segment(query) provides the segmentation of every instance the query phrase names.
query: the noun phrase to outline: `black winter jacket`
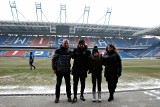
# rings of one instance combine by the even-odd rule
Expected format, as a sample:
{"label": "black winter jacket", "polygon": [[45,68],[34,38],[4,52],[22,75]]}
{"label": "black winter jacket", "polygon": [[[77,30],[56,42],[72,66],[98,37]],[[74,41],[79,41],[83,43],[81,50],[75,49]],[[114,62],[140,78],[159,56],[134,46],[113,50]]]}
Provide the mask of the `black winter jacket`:
{"label": "black winter jacket", "polygon": [[61,47],[56,50],[54,56],[53,54],[52,63],[52,69],[57,71],[60,72],[70,72],[70,68],[71,66],[70,62],[72,54],[71,50],[67,48],[67,49],[61,46],[59,46]]}
{"label": "black winter jacket", "polygon": [[87,77],[87,72],[89,69],[88,62],[90,54],[91,56],[91,51],[87,49],[83,49],[77,48],[73,50],[72,58],[74,59],[73,68],[72,69],[72,73],[73,75],[77,75],[77,74],[81,76]]}
{"label": "black winter jacket", "polygon": [[106,78],[106,80],[110,80],[117,79],[119,79],[117,78],[121,76],[122,68],[121,59],[118,53],[113,51],[114,52],[110,52],[106,51],[103,56],[104,61],[103,59],[103,61],[105,66],[105,71],[104,75]]}
{"label": "black winter jacket", "polygon": [[103,65],[102,60],[102,56],[99,56],[101,55],[94,57],[96,56],[91,55],[89,59],[89,73],[97,74],[98,73],[102,73],[102,63]]}

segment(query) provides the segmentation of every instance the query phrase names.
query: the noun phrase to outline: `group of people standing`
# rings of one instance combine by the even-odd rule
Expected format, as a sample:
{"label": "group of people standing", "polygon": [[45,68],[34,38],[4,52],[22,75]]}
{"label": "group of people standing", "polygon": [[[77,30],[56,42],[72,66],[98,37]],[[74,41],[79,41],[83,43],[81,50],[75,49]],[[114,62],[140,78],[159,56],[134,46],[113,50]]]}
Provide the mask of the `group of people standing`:
{"label": "group of people standing", "polygon": [[[103,64],[105,66],[105,70],[104,75],[108,84],[108,89],[110,94],[108,100],[109,101],[115,100],[114,99],[114,95],[113,97],[118,81],[118,79],[121,75],[122,67],[121,63],[121,59],[116,50],[115,46],[111,44],[108,45],[104,54],[103,55],[99,53],[97,45],[96,47],[95,45],[92,51],[92,52],[89,50],[83,39],[79,40],[78,46],[72,52],[69,48],[69,41],[65,38],[60,46],[55,52],[52,59],[52,68],[54,72],[56,75],[56,86],[55,95],[56,95],[55,99],[55,103],[59,103],[60,93],[60,87],[62,82],[62,78],[64,77],[66,86],[66,91],[68,99],[68,102],[72,102],[73,103],[77,102],[77,95],[78,83],[80,79],[81,86],[80,95],[80,100],[85,101],[84,95],[85,83],[87,76],[87,74],[91,74],[93,87],[92,88],[93,98],[93,102],[97,101],[96,100],[96,84],[97,82],[98,90],[98,101],[101,102],[101,90],[102,72],[102,68]],[[72,100],[71,95],[71,83],[70,74],[74,75],[73,76],[73,92],[74,96]],[[70,69],[71,65],[70,62],[71,58],[74,60],[72,69]]]}

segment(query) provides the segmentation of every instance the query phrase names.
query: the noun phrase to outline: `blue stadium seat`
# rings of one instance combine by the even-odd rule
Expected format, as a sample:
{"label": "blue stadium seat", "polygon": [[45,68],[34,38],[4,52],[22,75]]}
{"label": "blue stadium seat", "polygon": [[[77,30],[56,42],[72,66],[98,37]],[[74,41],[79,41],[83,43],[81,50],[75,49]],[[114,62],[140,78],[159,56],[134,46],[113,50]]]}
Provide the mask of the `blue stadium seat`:
{"label": "blue stadium seat", "polygon": [[48,57],[49,53],[49,51],[47,50],[31,50],[27,52],[25,56],[25,57],[29,57],[29,52],[32,51],[33,52],[35,57]]}

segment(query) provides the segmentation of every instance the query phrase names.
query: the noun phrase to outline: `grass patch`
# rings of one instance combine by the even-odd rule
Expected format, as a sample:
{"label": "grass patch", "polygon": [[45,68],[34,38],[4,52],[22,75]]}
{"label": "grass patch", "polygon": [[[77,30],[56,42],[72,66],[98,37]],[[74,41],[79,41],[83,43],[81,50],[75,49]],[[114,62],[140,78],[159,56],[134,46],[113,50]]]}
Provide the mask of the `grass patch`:
{"label": "grass patch", "polygon": [[[35,61],[34,65],[36,66],[36,70],[29,70],[28,58],[0,58],[0,86],[11,85],[28,86],[33,85],[53,85],[55,81],[55,77],[51,67],[51,58],[36,58]],[[147,77],[155,78],[159,79],[160,77],[160,60],[140,59],[122,59],[122,65],[123,67],[122,72],[122,76],[120,79],[120,80],[125,81],[132,81],[137,79],[141,79],[141,78],[146,76]],[[87,82],[91,83],[91,77],[92,76],[88,75]],[[103,78],[103,83],[105,80],[103,76]],[[72,60],[71,63],[73,62]],[[103,73],[102,76],[104,75]]]}

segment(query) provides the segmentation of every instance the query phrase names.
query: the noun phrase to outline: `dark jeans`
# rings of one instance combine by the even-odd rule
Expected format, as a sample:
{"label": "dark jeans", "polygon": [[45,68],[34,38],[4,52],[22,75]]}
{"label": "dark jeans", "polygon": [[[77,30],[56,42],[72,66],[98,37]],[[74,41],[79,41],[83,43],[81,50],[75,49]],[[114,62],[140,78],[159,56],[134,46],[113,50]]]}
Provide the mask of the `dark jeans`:
{"label": "dark jeans", "polygon": [[85,81],[86,77],[76,74],[74,74],[73,77],[73,87],[74,97],[78,96],[77,95],[77,89],[79,80],[80,78],[81,86],[81,95],[83,96],[84,91],[85,87]]}
{"label": "dark jeans", "polygon": [[62,81],[63,76],[64,77],[66,86],[66,91],[68,99],[69,98],[71,98],[71,90],[70,77],[70,72],[57,72],[56,74],[57,78],[56,89],[55,95],[56,93],[56,98],[59,99],[60,95],[60,89]]}
{"label": "dark jeans", "polygon": [[93,83],[92,91],[95,92],[96,90],[96,83],[97,81],[98,91],[101,91],[101,87],[102,75],[101,73],[97,74],[98,73],[94,74],[96,73],[92,73],[92,85]]}
{"label": "dark jeans", "polygon": [[110,94],[114,94],[115,90],[117,86],[118,80],[118,78],[114,78],[116,79],[108,80],[108,89]]}

